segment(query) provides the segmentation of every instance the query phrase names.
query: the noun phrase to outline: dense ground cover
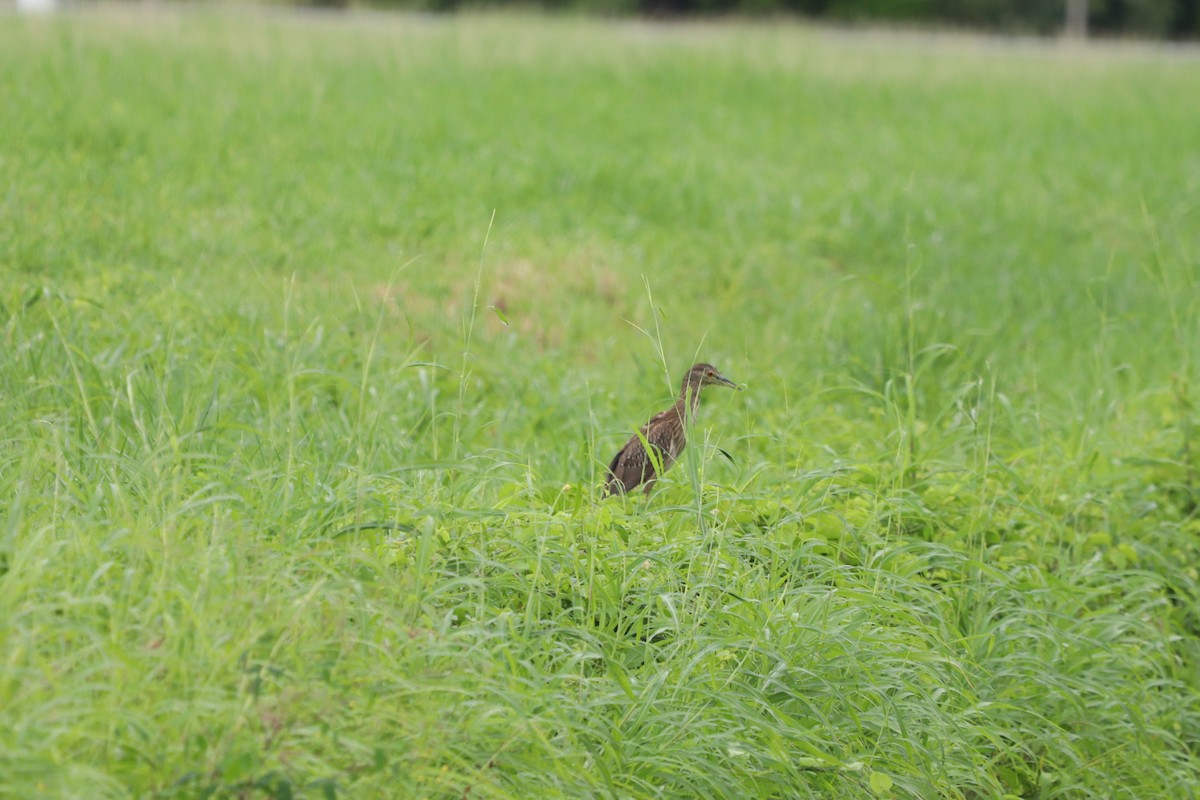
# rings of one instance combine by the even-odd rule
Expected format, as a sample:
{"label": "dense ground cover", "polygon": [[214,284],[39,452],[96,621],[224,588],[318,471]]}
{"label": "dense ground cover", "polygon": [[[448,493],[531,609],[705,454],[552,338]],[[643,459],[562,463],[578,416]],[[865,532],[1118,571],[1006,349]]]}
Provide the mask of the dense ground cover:
{"label": "dense ground cover", "polygon": [[[6,18],[0,36],[0,797],[1194,797],[1200,776],[1196,361],[1200,227],[1199,70],[1189,53],[841,34],[786,26],[652,26],[524,17],[428,18],[138,15],[114,11],[44,20]],[[747,392],[710,394],[685,459],[650,500],[598,500],[603,465],[635,426],[670,399],[681,374],[697,355],[742,381]]]}

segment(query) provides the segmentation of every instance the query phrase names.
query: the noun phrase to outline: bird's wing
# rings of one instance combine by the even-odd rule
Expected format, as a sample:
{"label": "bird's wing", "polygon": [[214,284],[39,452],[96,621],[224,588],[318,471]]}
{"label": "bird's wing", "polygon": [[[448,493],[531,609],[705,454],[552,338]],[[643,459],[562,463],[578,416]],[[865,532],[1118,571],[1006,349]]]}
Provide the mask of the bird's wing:
{"label": "bird's wing", "polygon": [[606,494],[629,492],[648,477],[653,477],[653,466],[649,463],[639,437],[635,435],[616,454],[608,468],[608,479],[606,483]]}
{"label": "bird's wing", "polygon": [[[616,491],[627,492],[642,484],[651,485],[661,473],[669,468],[684,446],[683,429],[676,410],[670,409],[656,415],[640,429],[639,433],[630,438],[613,459],[609,466],[606,493],[611,494]],[[647,452],[643,439],[654,452],[652,458]]]}
{"label": "bird's wing", "polygon": [[631,445],[628,443],[619,450],[612,460],[608,468],[607,478],[605,488],[605,494],[610,495],[617,492],[626,492],[630,487],[626,485],[625,478],[625,471],[622,466],[623,457]]}

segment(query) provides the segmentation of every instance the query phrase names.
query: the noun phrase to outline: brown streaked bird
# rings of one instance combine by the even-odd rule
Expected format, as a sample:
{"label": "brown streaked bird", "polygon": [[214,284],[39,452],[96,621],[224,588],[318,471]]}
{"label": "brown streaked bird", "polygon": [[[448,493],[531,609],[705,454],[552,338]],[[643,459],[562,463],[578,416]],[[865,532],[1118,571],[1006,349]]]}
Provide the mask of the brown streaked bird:
{"label": "brown streaked bird", "polygon": [[[641,485],[647,494],[660,474],[656,470],[656,459],[664,473],[674,463],[686,445],[686,421],[694,418],[699,406],[701,391],[705,386],[718,385],[740,390],[738,385],[720,374],[716,368],[706,363],[699,363],[690,368],[683,380],[679,398],[673,407],[654,416],[617,453],[608,468],[605,495],[628,492]],[[655,459],[649,456],[643,443],[643,438],[655,452]]]}

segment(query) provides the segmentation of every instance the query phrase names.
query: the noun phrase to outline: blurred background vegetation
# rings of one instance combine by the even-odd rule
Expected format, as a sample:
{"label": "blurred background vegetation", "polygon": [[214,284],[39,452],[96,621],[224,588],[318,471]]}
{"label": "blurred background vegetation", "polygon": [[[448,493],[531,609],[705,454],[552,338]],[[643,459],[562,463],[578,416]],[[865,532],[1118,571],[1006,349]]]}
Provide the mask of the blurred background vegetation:
{"label": "blurred background vegetation", "polygon": [[1200,38],[1200,0],[293,0],[301,4],[329,7],[365,6],[445,11],[466,7],[533,6],[554,9],[623,14],[647,14],[659,16],[729,14],[792,14],[839,23],[876,23],[965,27],[1012,33],[1054,34],[1062,31],[1074,13],[1076,33],[1082,33],[1081,24],[1088,32],[1101,35],[1171,38]]}

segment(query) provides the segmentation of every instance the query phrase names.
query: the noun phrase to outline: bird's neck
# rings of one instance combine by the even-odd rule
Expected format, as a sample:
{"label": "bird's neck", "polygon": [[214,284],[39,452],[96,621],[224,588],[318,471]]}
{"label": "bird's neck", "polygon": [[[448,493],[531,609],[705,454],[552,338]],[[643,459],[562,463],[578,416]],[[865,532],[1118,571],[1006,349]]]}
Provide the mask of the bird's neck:
{"label": "bird's neck", "polygon": [[689,417],[694,417],[698,409],[700,402],[701,386],[692,385],[685,383],[681,390],[680,397],[676,404],[677,409],[681,415],[687,413]]}

